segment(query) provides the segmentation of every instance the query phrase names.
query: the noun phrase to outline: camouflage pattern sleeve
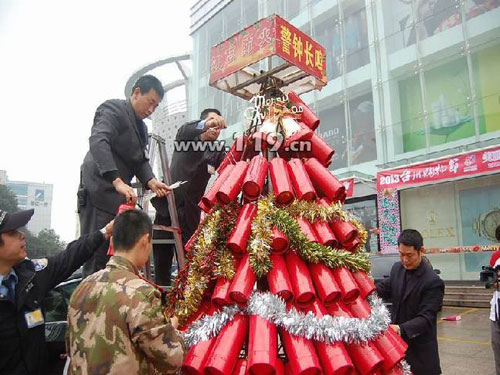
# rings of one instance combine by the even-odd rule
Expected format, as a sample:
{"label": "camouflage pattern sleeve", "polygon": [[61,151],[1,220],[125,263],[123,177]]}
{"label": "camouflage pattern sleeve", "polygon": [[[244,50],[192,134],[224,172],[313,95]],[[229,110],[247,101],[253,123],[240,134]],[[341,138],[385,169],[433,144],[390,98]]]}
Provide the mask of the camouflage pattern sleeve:
{"label": "camouflage pattern sleeve", "polygon": [[180,369],[185,357],[187,350],[181,333],[174,328],[164,314],[161,302],[161,295],[159,291],[149,286],[142,288],[138,288],[133,299],[133,306],[131,306],[128,314],[127,321],[130,331],[132,342],[140,348],[148,359],[148,362],[153,365],[156,370],[164,374],[173,374]]}

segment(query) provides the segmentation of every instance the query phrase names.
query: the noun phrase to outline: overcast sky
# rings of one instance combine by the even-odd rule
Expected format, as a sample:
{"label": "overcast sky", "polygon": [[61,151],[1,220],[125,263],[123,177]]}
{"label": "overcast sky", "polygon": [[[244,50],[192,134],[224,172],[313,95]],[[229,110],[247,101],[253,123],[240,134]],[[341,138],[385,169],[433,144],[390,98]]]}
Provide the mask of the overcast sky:
{"label": "overcast sky", "polygon": [[159,59],[192,50],[192,41],[189,35],[189,11],[192,1],[154,0],[89,0],[83,1],[61,0],[0,0],[0,106],[1,110],[0,169],[7,171],[9,180],[18,180],[49,183],[54,185],[52,212],[52,228],[66,241],[74,240],[76,223],[76,192],[79,179],[79,167],[88,148],[88,140],[95,110],[100,103],[111,98],[124,98],[124,86],[131,74],[139,68]]}

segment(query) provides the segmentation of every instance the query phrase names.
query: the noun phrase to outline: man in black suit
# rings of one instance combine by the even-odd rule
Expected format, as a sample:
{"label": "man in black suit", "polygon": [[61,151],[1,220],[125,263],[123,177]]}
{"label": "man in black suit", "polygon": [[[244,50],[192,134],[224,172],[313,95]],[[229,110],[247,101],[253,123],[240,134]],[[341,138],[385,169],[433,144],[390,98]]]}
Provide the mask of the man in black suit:
{"label": "man in black suit", "polygon": [[391,314],[392,326],[402,337],[408,345],[406,359],[410,365],[414,375],[436,375],[441,373],[437,339],[437,313],[441,310],[444,293],[444,283],[432,269],[429,263],[423,260],[423,238],[418,231],[411,229],[405,229],[398,238],[398,244],[401,262],[394,263],[389,278],[383,280],[377,284],[377,292],[383,299],[392,299]]}
{"label": "man in black suit", "polygon": [[[224,146],[214,144],[220,135],[220,131],[226,127],[225,121],[218,109],[207,108],[200,114],[200,120],[189,122],[181,126],[176,135],[174,152],[172,157],[171,168],[172,181],[188,181],[174,191],[183,244],[187,242],[199,225],[201,212],[198,204],[205,191],[209,180],[221,162],[225,154],[223,147],[207,147],[203,150],[199,150],[193,147],[196,142],[203,142],[207,146]],[[154,244],[155,282],[160,285],[170,285],[170,279],[174,248],[172,244]],[[170,226],[171,224],[168,208],[167,199],[161,199],[153,198],[152,203],[156,210],[155,224]],[[173,238],[170,233],[159,230],[153,230],[153,239],[169,239]]]}
{"label": "man in black suit", "polygon": [[[119,205],[126,202],[136,204],[137,197],[130,183],[134,176],[147,188],[152,189],[160,198],[168,195],[170,191],[169,186],[157,180],[154,175],[147,154],[148,137],[147,128],[142,120],[151,115],[164,96],[164,92],[161,82],[155,77],[148,74],[139,78],[133,87],[131,97],[126,100],[112,99],[101,104],[96,111],[89,141],[90,147],[81,167],[81,180],[78,195],[78,209],[82,234],[88,234],[100,228],[113,219],[117,212]],[[108,259],[106,254],[109,244],[108,240],[84,266],[83,271],[84,276],[88,276],[96,271],[104,268]]]}

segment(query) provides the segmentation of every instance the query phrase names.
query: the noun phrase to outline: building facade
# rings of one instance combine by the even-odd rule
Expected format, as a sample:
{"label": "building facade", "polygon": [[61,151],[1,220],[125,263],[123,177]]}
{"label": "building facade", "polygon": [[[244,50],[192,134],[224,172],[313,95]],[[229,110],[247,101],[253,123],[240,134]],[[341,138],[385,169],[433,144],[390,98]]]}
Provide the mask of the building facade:
{"label": "building facade", "polygon": [[34,214],[27,226],[27,229],[31,232],[36,235],[44,229],[51,229],[51,217],[53,194],[53,185],[43,183],[20,181],[11,181],[6,177],[5,185],[13,192],[16,197],[18,206],[20,210],[34,209]]}
{"label": "building facade", "polygon": [[[434,184],[422,184],[400,189],[389,198],[382,197],[376,188],[375,179],[379,171],[489,147],[500,144],[500,8],[500,0],[231,0],[197,1],[191,8],[193,51],[193,78],[190,84],[189,113],[196,113],[206,107],[220,108],[229,122],[225,137],[230,140],[231,134],[243,130],[242,115],[247,103],[243,100],[208,86],[210,66],[210,48],[261,18],[276,13],[326,47],[328,84],[324,89],[301,96],[321,118],[318,133],[337,150],[330,168],[339,178],[356,177],[355,196],[347,201],[346,206],[360,216],[367,228],[380,228],[387,212],[380,209],[380,201],[391,206],[393,212],[387,215],[395,231],[384,234],[394,242],[400,229],[413,227],[423,233],[426,247],[440,249],[441,254],[431,255],[448,279],[476,279],[481,264],[490,256],[489,252],[446,254],[447,249],[468,246],[483,246],[495,244],[484,227],[500,221],[500,173],[493,173]],[[390,248],[375,236],[369,239],[370,251]]]}

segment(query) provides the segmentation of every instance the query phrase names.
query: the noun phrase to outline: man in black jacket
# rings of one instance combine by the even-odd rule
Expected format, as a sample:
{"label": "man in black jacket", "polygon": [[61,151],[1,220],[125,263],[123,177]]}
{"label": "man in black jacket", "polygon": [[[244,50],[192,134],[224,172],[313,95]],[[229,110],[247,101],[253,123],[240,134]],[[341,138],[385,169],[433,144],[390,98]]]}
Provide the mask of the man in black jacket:
{"label": "man in black jacket", "polygon": [[437,337],[437,313],[441,310],[444,293],[444,283],[432,269],[429,263],[423,260],[423,238],[418,231],[411,229],[405,229],[398,238],[398,244],[401,262],[394,263],[389,278],[383,280],[377,284],[377,292],[383,299],[392,299],[391,314],[392,326],[402,337],[408,345],[406,359],[410,365],[414,375],[434,375],[441,374]]}
{"label": "man in black jacket", "polygon": [[[223,144],[219,145],[214,144],[220,135],[220,131],[226,127],[225,121],[218,109],[207,108],[203,110],[198,120],[187,123],[180,127],[176,135],[174,151],[171,164],[171,173],[172,181],[188,181],[174,191],[183,243],[187,242],[199,225],[201,212],[198,204],[205,191],[209,180],[223,159],[224,153]],[[170,278],[174,249],[173,245],[165,244],[154,244],[155,280],[158,285],[170,285]],[[159,199],[153,198],[152,203],[156,210],[155,224],[170,226],[171,224],[168,208],[167,199]],[[169,239],[173,238],[171,233],[159,230],[153,230],[153,239]],[[206,149],[195,149],[197,142],[205,143]]]}
{"label": "man in black jacket", "polygon": [[[81,234],[88,234],[100,228],[113,219],[117,212],[119,205],[126,202],[135,204],[138,199],[130,183],[134,176],[147,188],[151,188],[158,197],[166,197],[170,191],[168,185],[158,181],[155,177],[148,159],[147,150],[148,141],[147,128],[142,120],[151,115],[163,97],[164,91],[160,81],[152,75],[145,75],[138,79],[133,88],[132,94],[128,100],[121,100],[117,99],[109,100],[100,105],[96,111],[89,141],[90,148],[81,167],[81,182],[78,194],[78,209],[80,221]],[[84,277],[105,267],[108,259],[107,254],[108,241],[96,252],[91,260],[84,265]]]}
{"label": "man in black jacket", "polygon": [[41,308],[41,303],[46,294],[58,284],[66,279],[87,260],[110,236],[112,232],[112,222],[107,224],[104,228],[70,243],[66,249],[55,256],[37,260],[30,260],[26,258],[26,246],[25,235],[19,228],[25,226],[33,214],[33,209],[10,214],[0,209],[0,375],[41,375],[46,374],[47,356],[45,342],[45,331],[44,318]]}

